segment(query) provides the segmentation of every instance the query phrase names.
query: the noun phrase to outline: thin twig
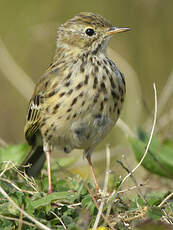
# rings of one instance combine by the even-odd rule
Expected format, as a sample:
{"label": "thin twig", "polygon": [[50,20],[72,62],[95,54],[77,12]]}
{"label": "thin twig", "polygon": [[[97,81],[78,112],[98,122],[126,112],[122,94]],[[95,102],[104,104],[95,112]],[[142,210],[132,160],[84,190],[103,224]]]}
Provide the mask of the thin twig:
{"label": "thin twig", "polygon": [[[4,180],[4,181],[12,183],[13,182],[11,182],[6,179],[2,178],[3,174],[8,170],[12,169],[16,171],[18,174],[20,176],[25,180],[27,184],[35,190],[35,192],[33,190],[32,194],[35,193],[38,193],[38,189],[36,187],[36,183],[33,177],[30,178],[26,173],[22,172],[16,167],[16,163],[15,163],[12,161],[3,161],[3,163],[5,166],[3,170],[0,174],[0,180]],[[16,187],[16,189],[20,190],[20,189]],[[15,188],[16,185],[13,184]],[[24,189],[23,191],[25,192]]]}
{"label": "thin twig", "polygon": [[0,178],[0,180],[8,183],[11,185],[17,190],[21,192],[24,192],[32,195],[37,193],[39,192],[32,191],[24,190],[20,188],[13,182],[5,178]]}
{"label": "thin twig", "polygon": [[[99,209],[97,202],[90,189],[88,185],[86,185],[88,184],[84,182],[84,185],[87,189],[90,195],[90,196],[92,199],[97,209]],[[114,230],[115,230],[115,229],[105,216],[102,212],[101,214],[103,218],[106,223],[107,224],[108,224],[111,229]]]}
{"label": "thin twig", "polygon": [[153,86],[154,90],[155,107],[154,113],[154,117],[153,124],[151,132],[148,143],[146,147],[145,153],[144,154],[140,161],[132,171],[125,176],[121,183],[121,185],[124,183],[127,178],[139,168],[145,158],[147,154],[151,143],[155,128],[156,124],[157,116],[157,92],[156,87],[154,82]]}
{"label": "thin twig", "polygon": [[74,208],[74,207],[81,206],[81,202],[79,202],[77,203],[71,204],[66,207],[71,208],[75,209]]}
{"label": "thin twig", "polygon": [[[126,189],[121,190],[117,192],[118,194],[123,193],[134,190],[134,189],[138,189],[137,188],[136,184],[135,186],[130,187]],[[144,184],[140,184],[137,186],[143,187],[146,185]]]}
{"label": "thin twig", "polygon": [[[11,220],[14,221],[18,222],[21,220],[13,217],[11,217],[5,216],[0,214],[0,218],[3,219]],[[24,221],[23,219],[23,224],[34,227],[35,225],[27,221]]]}
{"label": "thin twig", "polygon": [[105,178],[103,191],[103,195],[101,203],[99,207],[95,222],[93,228],[93,230],[96,230],[99,223],[99,222],[102,212],[104,205],[105,200],[105,196],[107,192],[108,184],[109,175],[110,167],[110,149],[108,145],[106,147],[106,169]]}
{"label": "thin twig", "polygon": [[131,171],[124,165],[122,161],[118,160],[117,161],[122,167],[124,169],[129,173],[134,183],[135,184],[138,191],[139,195],[145,204],[147,204],[147,203],[141,190],[140,189],[140,188],[136,180],[136,179]]}
{"label": "thin twig", "polygon": [[5,167],[1,173],[0,172],[0,177],[2,177],[4,173],[8,170],[12,168],[11,163],[11,161],[7,161],[7,162],[8,163],[2,162],[5,163]]}
{"label": "thin twig", "polygon": [[[157,114],[157,92],[156,88],[155,83],[153,84],[154,92],[155,106],[155,110],[154,115],[153,124],[149,140],[144,154],[140,161],[132,171],[125,176],[120,185],[119,188],[119,190],[122,185],[132,173],[134,173],[137,169],[142,163],[146,156],[151,143],[151,142],[154,132],[156,124]],[[114,199],[118,193],[119,192],[114,190],[111,195],[110,198],[110,200],[114,200]]]}
{"label": "thin twig", "polygon": [[167,224],[172,225],[173,225],[173,222],[170,220],[171,218],[166,212],[163,208],[162,211],[164,214],[162,217],[162,218]]}
{"label": "thin twig", "polygon": [[[23,216],[23,212],[20,212],[20,216],[19,221],[18,230],[22,230]],[[21,210],[25,209],[24,208],[24,204],[22,204]]]}
{"label": "thin twig", "polygon": [[168,200],[173,196],[173,192],[169,194],[158,206],[160,209],[167,201]]}
{"label": "thin twig", "polygon": [[23,210],[12,200],[1,186],[0,187],[0,193],[2,193],[2,194],[14,207],[18,210],[20,211],[18,212],[22,212],[24,216],[25,216],[29,219],[34,223],[35,223],[36,226],[43,230],[52,230],[46,226],[38,221],[27,213],[27,212]]}
{"label": "thin twig", "polygon": [[[113,202],[115,203],[115,200],[112,199],[112,193],[110,197],[109,195],[108,202],[108,204],[106,212],[106,217],[108,220],[108,218],[110,214]],[[109,163],[109,166],[108,164],[109,167],[106,167],[109,169],[110,168],[110,159],[108,163]],[[110,150],[109,149],[109,151],[110,151]],[[109,153],[110,155],[110,152]],[[110,156],[109,155],[109,157],[110,157]],[[108,170],[108,172],[109,172],[109,171]],[[109,178],[108,177],[108,179],[109,179]]]}
{"label": "thin twig", "polygon": [[62,225],[64,229],[68,229],[67,228],[60,217],[56,216],[58,215],[52,211],[50,211],[60,222]]}
{"label": "thin twig", "polygon": [[15,167],[16,172],[17,170],[18,175],[22,177],[30,187],[34,189],[36,193],[40,192],[38,190],[38,184],[37,186],[36,182],[33,177],[29,177],[26,173],[21,171],[17,168]]}
{"label": "thin twig", "polygon": [[148,209],[147,205],[146,207],[145,205],[144,209],[141,209],[140,213],[139,213],[136,215],[131,217],[123,218],[123,220],[128,222],[129,221],[136,220],[134,219],[142,218],[146,213]]}

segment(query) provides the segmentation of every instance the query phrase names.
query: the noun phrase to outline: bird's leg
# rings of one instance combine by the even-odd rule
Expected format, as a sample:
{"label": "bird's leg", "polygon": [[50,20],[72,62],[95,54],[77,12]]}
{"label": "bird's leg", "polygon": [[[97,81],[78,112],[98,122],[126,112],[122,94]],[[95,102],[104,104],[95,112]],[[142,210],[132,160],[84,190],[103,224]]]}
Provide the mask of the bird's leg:
{"label": "bird's leg", "polygon": [[91,156],[92,155],[88,154],[87,153],[86,158],[88,161],[91,171],[94,182],[95,188],[95,193],[97,194],[99,190],[99,185],[98,185],[96,177],[95,172],[91,159]]}
{"label": "bird's leg", "polygon": [[45,152],[46,156],[47,165],[48,179],[48,192],[49,194],[53,192],[52,186],[51,175],[50,159],[50,152],[47,151]]}
{"label": "bird's leg", "polygon": [[47,166],[48,180],[48,194],[52,193],[53,191],[52,183],[51,176],[51,169],[50,156],[51,152],[50,148],[47,148],[47,144],[44,149],[46,157]]}

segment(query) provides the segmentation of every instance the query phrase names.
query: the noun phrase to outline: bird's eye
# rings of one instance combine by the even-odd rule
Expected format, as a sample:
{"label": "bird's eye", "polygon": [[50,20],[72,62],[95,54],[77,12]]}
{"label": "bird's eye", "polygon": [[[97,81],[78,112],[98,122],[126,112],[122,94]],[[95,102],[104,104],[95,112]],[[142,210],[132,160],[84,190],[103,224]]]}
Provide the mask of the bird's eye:
{"label": "bird's eye", "polygon": [[85,33],[89,36],[93,36],[95,33],[95,31],[91,28],[87,28],[89,29],[86,29]]}

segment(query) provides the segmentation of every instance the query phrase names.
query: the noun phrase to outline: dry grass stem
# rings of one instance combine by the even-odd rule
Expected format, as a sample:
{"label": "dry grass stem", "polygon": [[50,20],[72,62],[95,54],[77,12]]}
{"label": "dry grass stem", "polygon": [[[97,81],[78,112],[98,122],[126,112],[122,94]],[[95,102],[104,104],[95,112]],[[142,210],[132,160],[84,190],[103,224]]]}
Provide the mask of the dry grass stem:
{"label": "dry grass stem", "polygon": [[[23,216],[23,212],[20,212],[20,216],[19,221],[18,230],[22,230]],[[21,210],[24,210],[24,204],[22,204]]]}
{"label": "dry grass stem", "polygon": [[29,100],[32,93],[33,92],[34,84],[30,77],[22,70],[20,66],[18,66],[14,60],[11,55],[8,51],[0,37],[0,69],[6,78],[12,85],[14,87],[22,94],[22,96]]}
{"label": "dry grass stem", "polygon": [[101,216],[105,201],[105,197],[107,192],[108,184],[109,175],[110,167],[110,149],[108,145],[106,147],[106,169],[105,178],[103,191],[101,203],[99,207],[95,222],[93,228],[93,230],[96,230],[99,223],[100,218]]}
{"label": "dry grass stem", "polygon": [[[21,220],[13,217],[5,216],[0,214],[0,218],[3,219],[11,220],[17,222],[19,222]],[[27,221],[22,220],[23,224],[33,227],[35,226],[35,225]]]}
{"label": "dry grass stem", "polygon": [[[97,202],[90,189],[86,183],[84,183],[84,184],[88,191],[90,195],[90,196],[92,199],[97,209],[99,210],[99,207]],[[112,230],[116,230],[106,217],[102,212],[101,214],[105,222]]]}
{"label": "dry grass stem", "polygon": [[123,218],[125,217],[121,218],[126,222],[127,220],[127,222],[137,219],[141,218],[145,216],[148,209],[148,208],[146,205],[142,210],[140,207],[139,213],[138,213],[135,215],[131,217]]}
{"label": "dry grass stem", "polygon": [[[164,110],[165,112],[165,106],[167,106],[168,101],[170,98],[173,92],[173,69],[169,76],[166,84],[163,89],[159,98],[158,107],[158,116],[157,114],[158,118]],[[172,117],[170,116],[169,120],[167,120],[167,114],[166,114],[160,119],[159,124],[156,130],[157,133],[160,129],[161,129],[171,121],[172,121]],[[151,123],[150,117],[146,122],[145,126],[148,127],[152,124]],[[162,123],[163,121],[163,125]]]}
{"label": "dry grass stem", "polygon": [[163,111],[165,110],[165,106],[167,106],[167,103],[173,93],[173,69],[172,71],[168,78],[167,82],[162,91],[161,95],[159,99],[158,108],[158,114],[159,116],[162,112]]}
{"label": "dry grass stem", "polygon": [[[0,180],[7,181],[5,182],[9,183],[18,190],[22,192],[27,192],[31,194],[38,193],[37,183],[35,182],[34,178],[30,177],[25,173],[24,173],[21,171],[16,167],[16,163],[15,163],[12,161],[4,161],[3,163],[5,166],[3,170],[0,175]],[[18,175],[22,177],[25,181],[34,191],[29,191],[21,190],[19,187],[9,180],[5,178],[2,178],[3,174],[8,170],[10,170],[10,169],[14,170]]]}
{"label": "dry grass stem", "polygon": [[128,173],[129,175],[130,173],[130,176],[132,179],[134,183],[135,184],[138,191],[138,194],[141,198],[145,204],[147,203],[141,190],[139,185],[138,184],[136,179],[131,171],[124,165],[122,161],[118,160],[117,159],[118,164],[119,162],[123,169],[125,169]]}
{"label": "dry grass stem", "polygon": [[169,194],[158,206],[160,208],[173,196],[173,192]]}
{"label": "dry grass stem", "polygon": [[[171,220],[171,216],[168,216],[168,215],[164,209],[162,209],[162,211],[164,214],[162,217],[163,221],[166,221],[164,222],[170,225],[173,225],[173,222]],[[172,219],[173,221],[173,218]]]}
{"label": "dry grass stem", "polygon": [[0,146],[5,147],[9,146],[8,145],[1,137],[0,139]]}
{"label": "dry grass stem", "polygon": [[117,194],[128,192],[138,188],[139,187],[143,187],[148,183],[143,183],[145,184],[138,184],[138,186],[136,186],[136,185],[122,190],[118,191]]}
{"label": "dry grass stem", "polygon": [[72,208],[75,209],[73,208],[81,205],[81,202],[73,204],[67,206],[68,208]]}
{"label": "dry grass stem", "polygon": [[162,130],[164,128],[170,123],[173,121],[173,109],[172,109],[165,114],[159,119],[159,124],[156,129],[156,132],[158,132]]}
{"label": "dry grass stem", "polygon": [[120,118],[119,118],[116,124],[124,133],[127,137],[128,136],[135,138],[136,136],[134,133],[126,123]]}
{"label": "dry grass stem", "polygon": [[122,181],[121,185],[125,182],[127,178],[139,168],[145,158],[147,154],[151,143],[155,128],[156,124],[157,116],[157,92],[156,88],[155,83],[153,84],[154,92],[155,106],[154,115],[153,124],[149,139],[148,143],[146,147],[146,149],[144,154],[140,161],[132,171],[126,175]]}
{"label": "dry grass stem", "polygon": [[59,220],[62,225],[64,229],[67,229],[61,218],[56,215],[57,214],[52,211],[50,212]]}
{"label": "dry grass stem", "polygon": [[76,203],[68,205],[66,203],[66,205],[62,203],[56,202],[52,202],[52,205],[59,207],[57,208],[60,209],[65,206],[69,207],[67,208],[75,209],[75,207],[81,206],[81,202]]}
{"label": "dry grass stem", "polygon": [[[132,175],[142,163],[146,156],[149,149],[154,132],[156,124],[157,114],[157,92],[155,84],[153,84],[154,91],[155,107],[154,117],[153,121],[153,125],[151,131],[151,132],[148,143],[146,147],[145,153],[144,154],[140,161],[132,171],[126,175],[122,181],[120,187],[119,185],[119,190],[120,188],[125,181],[126,181],[128,177]],[[109,199],[110,199],[110,205],[111,207],[111,203],[114,199],[115,201],[115,198],[119,192],[119,191],[114,190],[111,195]],[[107,213],[106,216],[109,215],[110,208],[108,207]]]}
{"label": "dry grass stem", "polygon": [[8,162],[2,162],[5,164],[5,168],[3,170],[0,174],[0,177],[2,177],[5,172],[13,167],[12,165],[11,167],[12,162],[10,161],[6,161]]}
{"label": "dry grass stem", "polygon": [[38,192],[26,190],[21,189],[13,182],[5,178],[0,178],[0,180],[8,183],[13,187],[20,192],[22,192],[27,193],[32,195],[38,193]]}
{"label": "dry grass stem", "polygon": [[19,170],[20,169],[15,168],[16,172],[17,170],[18,175],[22,177],[26,182],[35,192],[36,193],[40,192],[38,190],[38,186],[36,182],[33,177],[29,177],[26,173]]}

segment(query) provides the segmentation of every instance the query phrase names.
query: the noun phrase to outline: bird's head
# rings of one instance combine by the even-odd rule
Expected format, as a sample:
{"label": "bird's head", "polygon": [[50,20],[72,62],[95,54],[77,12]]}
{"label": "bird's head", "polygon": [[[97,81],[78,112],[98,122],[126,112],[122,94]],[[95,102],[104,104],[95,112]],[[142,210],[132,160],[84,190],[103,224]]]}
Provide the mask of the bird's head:
{"label": "bird's head", "polygon": [[92,13],[88,13],[84,12],[77,15],[73,18],[69,20],[64,24],[60,26],[58,30],[57,43],[57,47],[61,47],[73,49],[80,52],[91,52],[95,53],[100,52],[106,52],[107,42],[112,35],[129,30],[129,28],[121,28],[115,27],[107,20],[101,16]]}

